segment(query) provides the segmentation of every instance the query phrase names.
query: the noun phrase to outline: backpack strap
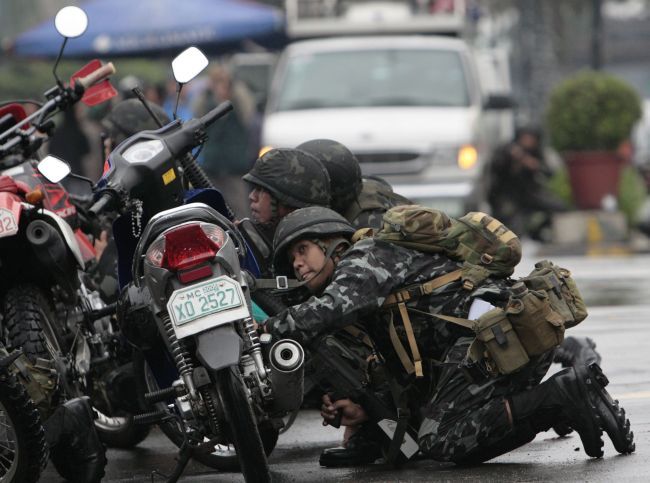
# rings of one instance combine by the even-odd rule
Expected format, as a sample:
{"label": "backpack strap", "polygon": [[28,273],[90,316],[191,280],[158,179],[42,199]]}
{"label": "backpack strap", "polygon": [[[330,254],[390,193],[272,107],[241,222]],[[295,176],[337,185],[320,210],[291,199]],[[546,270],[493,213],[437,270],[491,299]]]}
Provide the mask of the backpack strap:
{"label": "backpack strap", "polygon": [[415,367],[402,343],[397,334],[393,320],[393,314],[391,310],[391,317],[389,325],[389,335],[393,346],[407,374],[412,375],[415,371]]}
{"label": "backpack strap", "polygon": [[382,306],[385,307],[408,301],[411,299],[430,294],[436,289],[448,284],[461,278],[462,274],[462,269],[456,270],[430,280],[419,285],[411,286],[391,294],[387,297]]}
{"label": "backpack strap", "polygon": [[389,307],[397,305],[406,333],[407,338],[413,359],[413,363],[397,334],[394,324],[392,310],[389,328],[389,333],[392,344],[404,368],[409,375],[415,373],[417,378],[423,377],[422,361],[421,357],[405,302],[414,298],[431,293],[436,289],[461,278],[462,269],[448,273],[419,285],[413,286],[399,291],[389,295],[384,302],[383,307]]}

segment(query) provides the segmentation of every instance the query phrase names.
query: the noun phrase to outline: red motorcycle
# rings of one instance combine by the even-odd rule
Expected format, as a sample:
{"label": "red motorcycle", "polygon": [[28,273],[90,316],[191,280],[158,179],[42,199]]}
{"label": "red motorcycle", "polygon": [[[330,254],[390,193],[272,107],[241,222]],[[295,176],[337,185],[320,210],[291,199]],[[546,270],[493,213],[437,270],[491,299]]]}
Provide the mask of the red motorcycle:
{"label": "red motorcycle", "polygon": [[38,150],[54,130],[53,116],[80,101],[89,106],[99,104],[115,96],[116,92],[107,79],[114,71],[112,64],[104,65],[98,60],[93,60],[72,76],[66,85],[55,75],[56,85],[45,93],[46,101],[42,104],[32,101],[39,108],[28,116],[21,102],[0,102],[0,334],[8,349],[20,348],[34,364],[48,365],[59,374],[59,399],[88,393],[99,416],[95,426],[106,444],[125,447],[132,446],[145,438],[150,428],[135,425],[128,413],[139,412],[137,408],[124,409],[129,389],[129,368],[122,368],[119,361],[130,360],[130,352],[126,355],[118,353],[128,349],[115,332],[109,316],[115,309],[103,303],[97,292],[88,288],[84,270],[95,261],[95,251],[86,233],[91,227],[79,209],[79,202],[60,184],[44,177],[37,167],[45,163],[57,163],[56,158],[48,157],[39,163],[36,159]]}

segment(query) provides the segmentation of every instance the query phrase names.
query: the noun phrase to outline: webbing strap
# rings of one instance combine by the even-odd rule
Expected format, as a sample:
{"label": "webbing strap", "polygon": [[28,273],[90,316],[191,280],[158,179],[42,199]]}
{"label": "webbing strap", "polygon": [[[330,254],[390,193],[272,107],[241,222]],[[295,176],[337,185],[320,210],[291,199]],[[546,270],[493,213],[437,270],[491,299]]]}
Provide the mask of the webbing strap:
{"label": "webbing strap", "polygon": [[354,325],[350,325],[342,328],[347,332],[353,336],[356,339],[364,343],[365,345],[374,350],[374,346],[369,336],[364,332]]}
{"label": "webbing strap", "polygon": [[426,295],[431,293],[436,289],[441,287],[461,278],[463,270],[459,269],[448,273],[430,280],[420,285],[404,289],[393,293],[387,296],[383,304],[384,307],[407,301],[418,296]]}
{"label": "webbing strap", "polygon": [[413,357],[416,378],[423,377],[422,362],[420,354],[415,337],[409,315],[404,302],[400,302],[398,306],[406,332],[407,338]]}
{"label": "webbing strap", "polygon": [[432,313],[428,313],[426,314],[440,319],[474,330],[475,321],[456,317],[438,314]]}
{"label": "webbing strap", "polygon": [[398,463],[398,459],[400,451],[408,425],[410,416],[410,412],[408,408],[408,388],[399,387],[396,381],[392,378],[390,385],[391,394],[397,410],[397,424],[388,450],[387,459],[389,463],[396,467]]}
{"label": "webbing strap", "polygon": [[296,288],[305,284],[295,279],[290,279],[285,276],[279,276],[271,279],[255,279],[254,284],[254,289],[267,289],[284,290]]}
{"label": "webbing strap", "polygon": [[394,324],[393,319],[393,314],[391,311],[391,317],[389,325],[389,333],[391,341],[396,352],[404,368],[409,375],[413,374],[415,371],[414,366],[409,357],[397,334]]}

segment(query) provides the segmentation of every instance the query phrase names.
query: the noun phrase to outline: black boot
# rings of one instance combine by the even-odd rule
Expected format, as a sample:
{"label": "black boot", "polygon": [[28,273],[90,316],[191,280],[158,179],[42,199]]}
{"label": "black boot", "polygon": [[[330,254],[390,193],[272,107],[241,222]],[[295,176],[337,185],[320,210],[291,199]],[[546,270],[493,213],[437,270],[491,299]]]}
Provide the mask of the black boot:
{"label": "black boot", "polygon": [[635,447],[629,421],[625,417],[625,411],[618,406],[618,401],[614,401],[605,389],[608,382],[598,364],[592,364],[588,367],[577,367],[565,369],[531,390],[513,395],[511,399],[511,406],[514,425],[528,423],[538,432],[547,430],[552,426],[559,423],[565,423],[576,430],[580,436],[585,452],[592,457],[601,457],[603,453],[602,431],[606,430],[618,453],[632,453]]}
{"label": "black boot", "polygon": [[[554,362],[559,363],[565,368],[579,365],[586,367],[593,363],[600,364],[602,359],[599,353],[595,350],[596,346],[595,342],[591,338],[579,337],[567,337],[556,351],[554,357]],[[574,430],[566,423],[559,423],[553,426],[553,430],[561,437],[568,435]]]}
{"label": "black boot", "polygon": [[99,482],[104,475],[106,462],[105,449],[98,437],[94,424],[94,416],[87,396],[70,400],[56,409],[53,415],[45,422],[46,438],[50,448],[51,459],[60,475],[68,481],[90,483]]}
{"label": "black boot", "polygon": [[581,337],[566,337],[555,353],[554,362],[561,363],[564,368],[578,365],[587,366],[593,363],[600,364],[602,359],[599,353],[595,350],[596,346],[595,342],[591,338]]}
{"label": "black boot", "polygon": [[373,430],[367,426],[362,426],[359,430],[350,437],[346,445],[334,448],[325,449],[320,455],[319,464],[325,467],[344,467],[357,466],[371,464],[382,456],[381,448],[377,438],[373,436]]}

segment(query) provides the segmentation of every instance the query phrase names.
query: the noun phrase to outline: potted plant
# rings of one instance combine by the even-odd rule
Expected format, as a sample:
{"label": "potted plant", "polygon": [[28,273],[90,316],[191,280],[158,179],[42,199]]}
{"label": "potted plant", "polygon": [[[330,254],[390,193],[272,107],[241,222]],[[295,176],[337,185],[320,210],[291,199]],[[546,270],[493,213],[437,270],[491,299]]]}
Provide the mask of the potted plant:
{"label": "potted plant", "polygon": [[574,202],[580,209],[601,209],[603,199],[609,195],[617,197],[620,173],[627,157],[622,154],[629,141],[632,128],[641,115],[641,101],[635,90],[625,82],[609,74],[591,71],[583,71],[559,84],[551,93],[546,118],[551,145],[563,156],[568,168]]}

